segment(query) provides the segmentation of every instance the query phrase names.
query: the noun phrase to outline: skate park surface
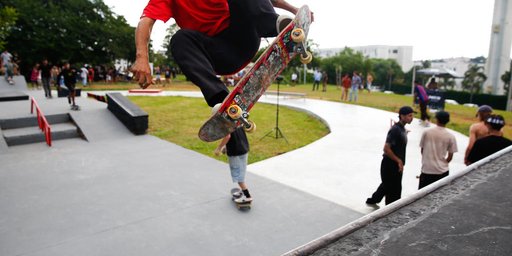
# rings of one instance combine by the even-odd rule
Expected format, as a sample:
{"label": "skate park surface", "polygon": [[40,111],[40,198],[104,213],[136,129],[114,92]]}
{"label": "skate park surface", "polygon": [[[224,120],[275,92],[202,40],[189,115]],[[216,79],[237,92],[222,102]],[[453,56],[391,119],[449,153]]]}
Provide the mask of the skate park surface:
{"label": "skate park surface", "polygon": [[[280,255],[354,221],[376,210],[363,204],[380,183],[379,171],[383,144],[392,119],[397,120],[397,114],[354,105],[306,99],[281,99],[280,104],[312,113],[329,126],[331,133],[310,145],[282,155],[249,165],[247,179],[255,201],[250,211],[238,211],[231,201],[229,191],[232,185],[227,164],[148,135],[135,136],[119,122],[103,103],[82,97],[76,100],[82,111],[70,111],[66,98],[45,99],[42,90],[28,90],[23,82],[17,82],[14,87],[0,82],[0,90],[14,90],[21,91],[36,99],[45,115],[69,113],[86,138],[55,140],[50,148],[44,143],[38,143],[0,148],[0,203],[2,210],[0,217],[0,255]],[[419,141],[423,128],[416,119],[407,128],[409,132],[407,161],[404,172],[402,197],[406,199],[416,194],[421,160]],[[0,119],[31,116],[29,100],[0,102]],[[450,175],[456,175],[466,169],[461,160],[468,141],[466,136],[453,132],[456,137],[459,151],[450,165]],[[198,92],[164,92],[158,96],[176,96],[201,97]],[[260,101],[274,103],[276,98],[272,96],[263,96]]]}

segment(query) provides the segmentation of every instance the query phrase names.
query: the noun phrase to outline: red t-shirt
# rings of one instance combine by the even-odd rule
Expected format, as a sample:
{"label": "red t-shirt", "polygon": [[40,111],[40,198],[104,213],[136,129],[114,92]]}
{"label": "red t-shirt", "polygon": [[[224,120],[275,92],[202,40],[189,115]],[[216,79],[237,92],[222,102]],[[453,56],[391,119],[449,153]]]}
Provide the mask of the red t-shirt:
{"label": "red t-shirt", "polygon": [[160,20],[167,22],[170,18],[174,18],[177,24],[180,28],[198,31],[211,36],[215,35],[227,28],[229,25],[229,16],[230,18],[229,6],[226,0],[200,0],[196,1],[186,0],[150,0],[143,12],[142,17],[148,17],[156,20]]}

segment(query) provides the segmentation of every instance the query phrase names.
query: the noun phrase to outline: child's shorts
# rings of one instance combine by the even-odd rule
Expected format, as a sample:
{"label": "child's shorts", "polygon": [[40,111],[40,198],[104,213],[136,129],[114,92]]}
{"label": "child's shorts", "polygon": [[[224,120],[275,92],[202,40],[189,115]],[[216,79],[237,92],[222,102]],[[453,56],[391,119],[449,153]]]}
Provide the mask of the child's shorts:
{"label": "child's shorts", "polygon": [[247,166],[247,161],[248,155],[246,152],[246,154],[238,156],[230,156],[228,157],[231,174],[233,182],[245,182],[245,177]]}

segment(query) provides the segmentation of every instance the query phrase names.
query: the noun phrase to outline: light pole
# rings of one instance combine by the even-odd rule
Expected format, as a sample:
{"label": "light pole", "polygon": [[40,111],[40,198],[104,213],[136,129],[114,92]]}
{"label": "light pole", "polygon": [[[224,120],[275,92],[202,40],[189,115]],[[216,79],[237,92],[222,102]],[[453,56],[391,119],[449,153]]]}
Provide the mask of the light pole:
{"label": "light pole", "polygon": [[508,92],[507,101],[506,110],[508,111],[512,111],[512,61],[510,61],[510,65],[509,74],[510,75],[509,79],[509,83]]}

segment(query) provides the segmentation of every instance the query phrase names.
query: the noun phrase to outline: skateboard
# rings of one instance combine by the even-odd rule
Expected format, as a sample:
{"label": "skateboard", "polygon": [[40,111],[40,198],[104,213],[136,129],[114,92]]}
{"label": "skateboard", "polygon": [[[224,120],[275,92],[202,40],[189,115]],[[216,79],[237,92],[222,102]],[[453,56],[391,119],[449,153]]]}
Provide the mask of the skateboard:
{"label": "skateboard", "polygon": [[78,105],[71,105],[70,109],[76,111],[80,110],[80,106]]}
{"label": "skateboard", "polygon": [[241,192],[240,188],[232,188],[230,192],[232,197],[232,201],[235,203],[236,207],[240,210],[247,210],[251,209],[251,204],[250,202],[246,203],[238,203],[234,200],[240,198],[242,195],[242,190]]}
{"label": "skateboard", "polygon": [[98,95],[91,93],[88,92],[87,95],[88,98],[91,98],[101,102],[108,103],[108,96],[106,95]]}
{"label": "skateboard", "polygon": [[286,67],[293,57],[300,55],[301,63],[309,63],[312,59],[312,54],[306,50],[306,40],[311,20],[311,13],[308,6],[304,5],[298,11],[295,17],[279,34],[255,63],[251,69],[243,76],[234,88],[221,104],[217,104],[212,111],[212,115],[203,125],[200,129],[198,135],[201,140],[208,142],[215,141],[222,138],[231,133],[239,127],[243,126],[247,132],[251,132],[255,130],[256,126],[249,118],[249,112],[254,105],[276,78]]}

